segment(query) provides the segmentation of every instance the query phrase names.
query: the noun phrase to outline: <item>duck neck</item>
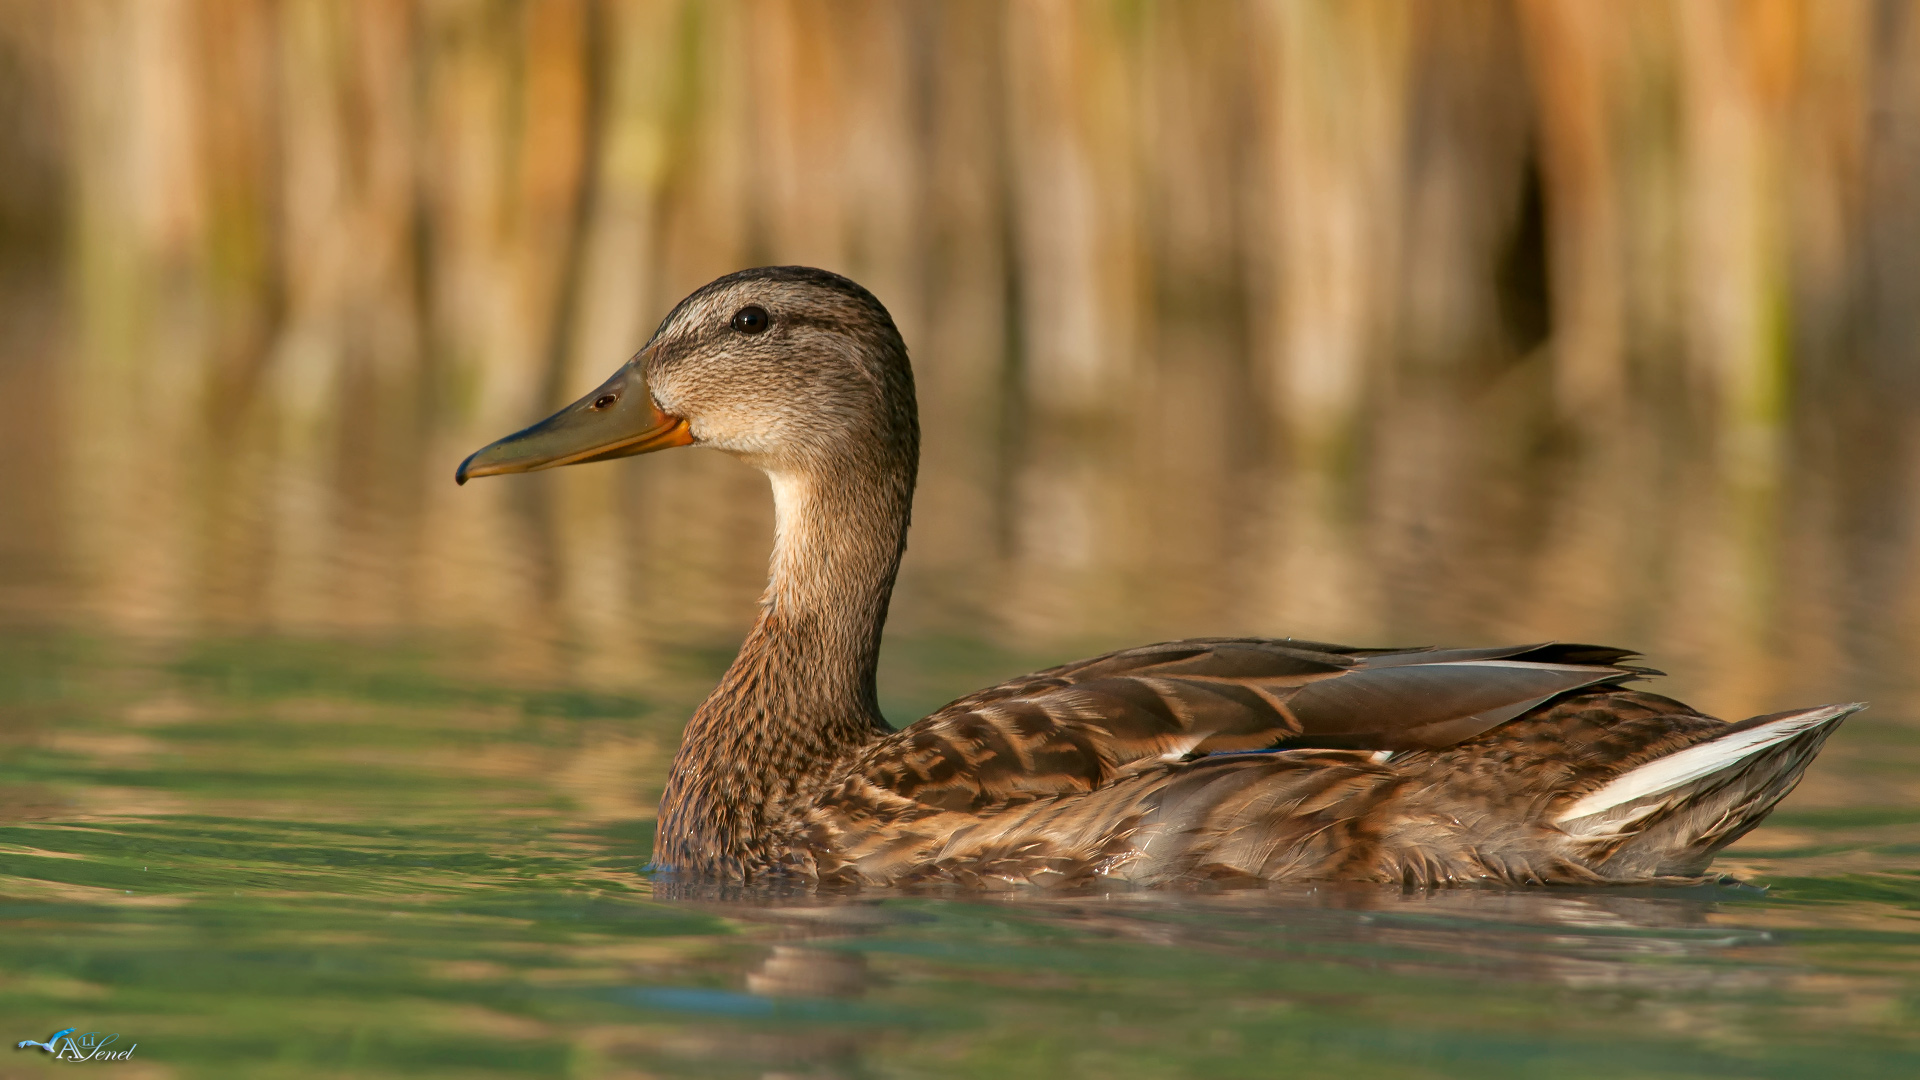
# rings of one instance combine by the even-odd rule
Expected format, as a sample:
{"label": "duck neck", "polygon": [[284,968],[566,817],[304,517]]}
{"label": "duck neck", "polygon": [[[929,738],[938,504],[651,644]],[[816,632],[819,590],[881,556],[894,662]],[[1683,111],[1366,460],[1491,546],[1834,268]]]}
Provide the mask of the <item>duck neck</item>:
{"label": "duck neck", "polygon": [[882,629],[905,541],[913,482],[912,462],[903,467],[770,472],[776,503],[776,539],[760,613],[734,662],[689,722],[662,800],[654,863],[677,870],[742,879],[781,869],[784,839],[838,761],[889,730],[878,709],[876,675]]}
{"label": "duck neck", "polygon": [[776,538],[759,617],[730,674],[761,669],[767,661],[784,665],[791,676],[804,675],[810,686],[789,688],[805,694],[805,705],[841,719],[856,719],[864,727],[885,730],[877,702],[876,673],[883,626],[906,538],[911,487],[825,480],[807,474],[783,473],[772,475],[776,509]]}

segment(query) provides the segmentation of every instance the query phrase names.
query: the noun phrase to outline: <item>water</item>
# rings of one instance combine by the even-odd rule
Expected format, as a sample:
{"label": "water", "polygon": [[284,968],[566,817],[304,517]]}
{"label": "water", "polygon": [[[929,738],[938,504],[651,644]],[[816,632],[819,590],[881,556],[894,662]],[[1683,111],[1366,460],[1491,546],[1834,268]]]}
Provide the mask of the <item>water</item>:
{"label": "water", "polygon": [[[725,657],[716,649],[668,651],[647,697],[502,678],[462,639],[133,638],[12,630],[0,656],[0,1037],[39,1040],[62,1028],[120,1034],[127,1076],[1003,1077],[1471,1076],[1902,1077],[1920,1074],[1920,806],[1910,795],[1920,736],[1892,718],[1863,713],[1834,739],[1799,794],[1718,864],[1750,883],[1667,889],[1406,892],[1373,886],[1179,894],[813,896],[731,891],[669,896],[638,873],[651,846],[651,811],[680,721]],[[929,638],[890,648],[884,677],[897,715],[1047,659]],[[69,1067],[32,1048],[0,1057],[0,1076],[39,1077]]]}

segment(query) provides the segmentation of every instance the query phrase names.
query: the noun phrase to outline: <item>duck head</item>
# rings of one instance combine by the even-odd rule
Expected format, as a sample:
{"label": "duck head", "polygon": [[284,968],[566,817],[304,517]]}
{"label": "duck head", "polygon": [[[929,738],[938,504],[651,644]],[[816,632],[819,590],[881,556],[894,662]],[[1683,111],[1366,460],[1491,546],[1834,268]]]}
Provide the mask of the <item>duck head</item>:
{"label": "duck head", "polygon": [[689,295],[670,312],[647,345],[603,384],[545,420],[481,448],[460,464],[455,480],[613,459],[680,446],[701,445],[726,451],[774,475],[867,471],[870,465],[911,477],[917,455],[917,426],[912,378],[904,344],[886,309],[863,287],[837,274],[806,267],[763,267],[724,276]]}

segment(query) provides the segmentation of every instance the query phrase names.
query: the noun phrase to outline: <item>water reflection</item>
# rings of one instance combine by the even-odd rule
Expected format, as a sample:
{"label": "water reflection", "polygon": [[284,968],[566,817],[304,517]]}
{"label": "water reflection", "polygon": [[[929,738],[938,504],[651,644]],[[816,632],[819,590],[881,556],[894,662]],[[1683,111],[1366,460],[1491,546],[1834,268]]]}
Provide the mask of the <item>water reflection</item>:
{"label": "water reflection", "polygon": [[772,997],[815,997],[858,998],[873,984],[863,955],[795,945],[776,945],[759,968],[747,974],[746,985],[749,992]]}
{"label": "water reflection", "polygon": [[[1066,938],[1117,942],[1281,963],[1310,959],[1414,975],[1443,976],[1469,971],[1483,978],[1581,988],[1634,987],[1650,990],[1787,988],[1799,974],[1698,964],[1730,950],[1762,949],[1778,940],[1774,932],[1728,924],[1726,901],[1758,901],[1765,891],[1729,882],[1640,896],[1570,890],[1455,890],[1408,893],[1392,887],[1326,885],[1185,897],[1143,892],[1071,899],[1016,898],[999,902],[1009,917],[1031,926],[1053,926]],[[891,909],[879,903],[789,907],[777,903],[765,908],[700,908],[776,929],[786,943],[774,946],[759,967],[744,974],[748,992],[773,997],[859,997],[874,981],[861,948],[874,948],[891,927],[925,921],[914,908]]]}
{"label": "water reflection", "polygon": [[[944,979],[977,995],[1016,984],[1073,1015],[1076,1037],[1102,1043],[1128,1022],[1179,1026],[1197,991],[1210,1015],[1265,1010],[1270,1017],[1275,993],[1305,1013],[1289,1022],[1338,1028],[1353,1021],[1344,968],[1374,995],[1414,994],[1432,1011],[1436,994],[1508,1001],[1517,1030],[1480,1037],[1495,1045],[1543,1022],[1581,1040],[1564,1010],[1594,1010],[1611,1017],[1625,1005],[1648,1028],[1625,1041],[1653,1045],[1675,1034],[1747,1040],[1756,1014],[1798,1027],[1838,1015],[1817,1001],[1833,991],[1832,973],[1811,969],[1793,934],[1750,924],[1765,893],[1749,886],[1719,885],[1642,892],[1561,890],[1408,892],[1369,886],[1309,887],[1184,896],[1140,892],[1070,898],[956,902],[779,900],[707,906],[778,941],[734,976],[750,995],[822,1003],[804,1014],[839,1031],[840,1039],[823,1044],[819,1029],[789,1040],[759,1038],[728,1047],[707,1044],[703,1057],[763,1062],[767,1053],[787,1054],[785,1068],[817,1069],[834,1076],[870,1075],[905,1042],[937,1042],[925,1014],[834,1011],[825,1002],[860,999],[878,980],[900,988],[884,997],[898,1006],[926,1003],[925,987]],[[1863,971],[1847,979],[1846,1012],[1853,1019],[1900,1014],[1904,980]],[[742,1008],[724,993],[674,999],[689,1014],[742,1015]],[[1243,1036],[1216,1029],[1208,1038],[1217,1045],[1244,1051]],[[1912,928],[1884,942],[1904,952],[1920,946]]]}

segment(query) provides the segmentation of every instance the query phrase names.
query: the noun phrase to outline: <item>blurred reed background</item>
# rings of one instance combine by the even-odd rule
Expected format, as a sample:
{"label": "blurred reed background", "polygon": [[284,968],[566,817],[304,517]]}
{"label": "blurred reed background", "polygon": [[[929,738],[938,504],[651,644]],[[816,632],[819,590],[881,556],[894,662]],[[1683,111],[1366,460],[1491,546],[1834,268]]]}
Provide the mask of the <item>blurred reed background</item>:
{"label": "blurred reed background", "polygon": [[1641,646],[1711,707],[1735,714],[1836,695],[1914,698],[1906,658],[1920,652],[1920,441],[1920,5],[1904,0],[1283,0],[1183,4],[1145,0],[0,0],[0,426],[0,607],[13,619],[148,633],[463,631],[494,642],[500,671],[605,684],[644,683],[662,646],[727,644],[744,629],[761,582],[772,514],[762,479],[719,455],[692,453],[454,487],[460,457],[594,385],[642,344],[672,301],[714,276],[747,265],[798,261],[849,273],[889,305],[915,353],[928,447],[896,625],[909,639],[979,639],[1040,653],[1188,634],[1263,633],[1384,642],[1592,639]]}

